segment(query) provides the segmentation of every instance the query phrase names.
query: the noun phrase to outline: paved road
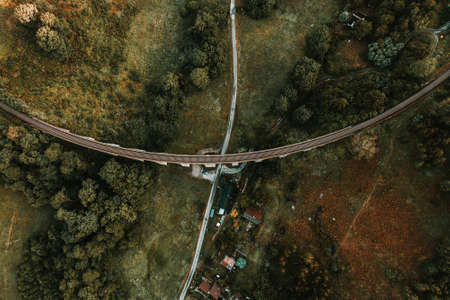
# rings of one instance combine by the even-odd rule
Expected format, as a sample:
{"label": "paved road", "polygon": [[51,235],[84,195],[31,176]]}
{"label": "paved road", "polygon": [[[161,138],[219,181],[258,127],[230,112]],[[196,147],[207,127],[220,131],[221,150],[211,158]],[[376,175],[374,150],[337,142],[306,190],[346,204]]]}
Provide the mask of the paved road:
{"label": "paved road", "polygon": [[[178,300],[184,300],[187,292],[190,286],[196,270],[204,239],[208,223],[211,208],[214,201],[215,195],[220,177],[223,169],[223,165],[219,164],[216,171],[214,180],[211,189],[206,208],[204,212],[203,219],[198,239],[197,241],[195,253],[192,261],[188,275],[184,282]],[[236,35],[235,12],[235,0],[230,0],[230,14],[232,26],[233,63],[233,84],[232,99],[230,107],[230,114],[229,114],[227,130],[221,150],[221,155],[225,155],[227,151],[233,127],[234,121],[237,98],[238,74],[237,42]]]}
{"label": "paved road", "polygon": [[0,102],[0,110],[12,115],[33,127],[53,136],[77,145],[112,155],[124,157],[141,161],[149,161],[165,165],[168,163],[178,164],[184,166],[188,166],[191,164],[199,164],[207,166],[214,167],[218,164],[236,164],[244,162],[257,161],[278,157],[284,157],[299,152],[307,151],[338,141],[356,133],[366,128],[374,126],[395,116],[408,108],[443,83],[450,76],[450,69],[448,68],[436,78],[422,87],[423,88],[404,101],[373,118],[358,124],[311,139],[297,143],[275,148],[243,153],[212,155],[200,155],[178,154],[147,152],[143,150],[126,148],[100,142],[88,137],[79,136],[65,129],[59,128],[37,119],[28,116],[13,109],[5,104]]}

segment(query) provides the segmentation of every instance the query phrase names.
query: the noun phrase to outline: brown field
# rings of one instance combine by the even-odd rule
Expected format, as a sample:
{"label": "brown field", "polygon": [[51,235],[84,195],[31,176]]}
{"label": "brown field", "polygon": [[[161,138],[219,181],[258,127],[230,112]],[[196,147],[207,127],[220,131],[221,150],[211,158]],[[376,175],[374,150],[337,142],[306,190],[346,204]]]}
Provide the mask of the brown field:
{"label": "brown field", "polygon": [[[348,271],[339,281],[338,291],[345,299],[366,299],[370,297],[386,297],[390,299],[401,299],[404,286],[412,280],[418,278],[418,264],[423,260],[432,256],[435,243],[448,233],[448,205],[439,195],[439,186],[440,176],[426,176],[423,171],[415,169],[413,155],[414,145],[401,143],[397,140],[403,135],[408,135],[404,126],[397,126],[400,122],[394,121],[396,129],[378,142],[382,150],[377,157],[369,161],[343,161],[337,165],[329,176],[306,176],[299,183],[296,196],[300,204],[298,212],[285,218],[290,232],[295,236],[298,246],[320,253],[323,249],[308,219],[313,216],[319,205],[323,210],[320,219],[322,230],[336,240],[338,247],[336,255],[344,260],[348,266]],[[399,273],[397,282],[389,282],[384,273],[389,269],[393,269]]]}

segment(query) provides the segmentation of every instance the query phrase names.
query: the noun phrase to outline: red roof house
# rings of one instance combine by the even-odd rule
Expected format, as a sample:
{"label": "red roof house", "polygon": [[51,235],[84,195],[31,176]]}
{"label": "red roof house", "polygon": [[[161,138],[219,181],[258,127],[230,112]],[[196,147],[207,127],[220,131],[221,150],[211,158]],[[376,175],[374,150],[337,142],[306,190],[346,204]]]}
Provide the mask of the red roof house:
{"label": "red roof house", "polygon": [[219,297],[221,293],[221,290],[219,286],[218,286],[215,282],[209,292],[210,296],[214,297],[213,298],[213,299],[218,300]]}
{"label": "red roof house", "polygon": [[197,287],[196,291],[199,292],[205,297],[210,298],[207,296],[211,296],[214,300],[218,300],[221,294],[221,290],[220,286],[216,283],[215,283],[211,285],[209,281],[207,279],[203,279],[202,283]]}
{"label": "red roof house", "polygon": [[257,225],[261,223],[262,221],[262,212],[257,208],[248,208],[245,212],[243,216],[244,218]]}
{"label": "red roof house", "polygon": [[211,287],[210,283],[205,279],[204,279],[200,285],[199,284],[198,290],[207,295],[208,295]]}
{"label": "red roof house", "polygon": [[221,261],[221,265],[225,267],[229,270],[232,270],[236,262],[234,258],[228,256],[224,256],[226,257]]}

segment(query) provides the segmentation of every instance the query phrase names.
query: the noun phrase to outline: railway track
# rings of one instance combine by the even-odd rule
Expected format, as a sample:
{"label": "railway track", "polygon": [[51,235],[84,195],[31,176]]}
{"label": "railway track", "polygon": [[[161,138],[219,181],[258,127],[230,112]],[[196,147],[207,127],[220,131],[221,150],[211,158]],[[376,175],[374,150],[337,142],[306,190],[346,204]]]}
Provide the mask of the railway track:
{"label": "railway track", "polygon": [[168,153],[148,152],[143,150],[120,147],[120,146],[101,142],[89,137],[80,136],[65,129],[54,126],[43,121],[29,116],[16,110],[1,102],[0,103],[0,110],[22,121],[39,130],[62,140],[75,144],[79,146],[108,154],[132,159],[140,161],[149,161],[164,165],[169,163],[181,165],[187,167],[193,164],[200,164],[209,167],[214,167],[219,164],[229,164],[236,165],[243,162],[259,161],[279,157],[285,157],[295,153],[307,151],[341,140],[362,130],[376,125],[392,118],[405,110],[439,86],[450,76],[450,69],[448,68],[433,80],[424,85],[421,90],[400,103],[375,117],[365,121],[331,133],[297,143],[274,148],[250,152],[230,154],[206,155],[174,154]]}

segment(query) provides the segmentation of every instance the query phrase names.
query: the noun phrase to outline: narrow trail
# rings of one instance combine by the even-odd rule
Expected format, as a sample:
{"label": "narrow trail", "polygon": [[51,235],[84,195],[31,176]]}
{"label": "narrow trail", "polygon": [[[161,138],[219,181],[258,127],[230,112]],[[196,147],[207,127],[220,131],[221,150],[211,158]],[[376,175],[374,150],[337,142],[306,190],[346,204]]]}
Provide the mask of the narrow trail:
{"label": "narrow trail", "polygon": [[386,164],[390,161],[392,154],[394,150],[394,141],[397,133],[393,133],[389,141],[389,152],[375,172],[377,175],[376,179],[371,189],[356,215],[353,217],[352,221],[349,225],[348,229],[345,234],[341,241],[339,242],[338,247],[339,247],[336,253],[339,253],[341,249],[347,245],[347,241],[352,233],[354,229],[355,225],[359,219],[360,215],[367,210],[369,206],[373,196],[383,177],[380,173]]}
{"label": "narrow trail", "polygon": [[12,243],[12,239],[13,231],[15,225],[17,221],[16,212],[16,210],[14,210],[14,212],[11,218],[11,221],[8,234],[8,238],[5,244],[7,250]]}

